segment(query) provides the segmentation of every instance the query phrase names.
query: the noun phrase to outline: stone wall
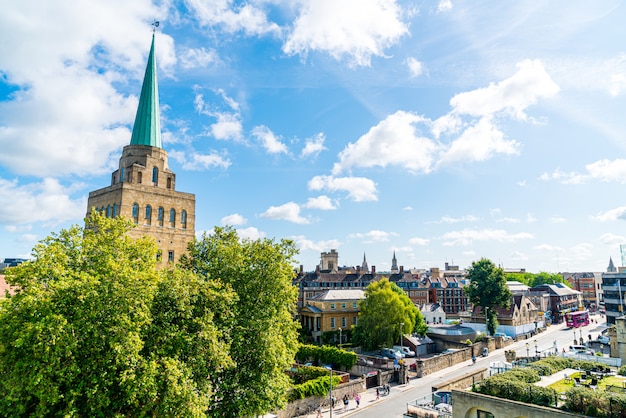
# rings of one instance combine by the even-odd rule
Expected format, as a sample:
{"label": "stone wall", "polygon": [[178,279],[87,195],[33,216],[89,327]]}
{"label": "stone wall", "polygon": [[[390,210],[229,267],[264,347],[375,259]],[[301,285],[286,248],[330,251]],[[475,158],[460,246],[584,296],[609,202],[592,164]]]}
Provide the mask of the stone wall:
{"label": "stone wall", "polygon": [[458,389],[463,390],[471,387],[472,385],[480,382],[488,376],[488,368],[479,368],[481,369],[474,370],[464,374],[464,375],[445,381],[439,382],[432,387],[432,392],[435,392],[439,390],[451,391],[453,389]]}
{"label": "stone wall", "polygon": [[491,413],[494,418],[527,417],[538,418],[581,418],[583,415],[565,412],[558,409],[523,403],[467,391],[452,390],[453,414],[453,418],[478,418],[478,411],[483,411]]}
{"label": "stone wall", "polygon": [[470,360],[473,354],[478,357],[482,354],[482,349],[487,347],[491,353],[495,348],[495,342],[492,338],[487,341],[473,344],[471,346],[463,345],[457,351],[432,357],[425,359],[418,359],[415,363],[416,376],[420,378],[440,370],[454,365],[467,360]]}
{"label": "stone wall", "polygon": [[[319,405],[326,401],[324,409],[328,409],[328,396],[322,397],[308,397],[304,399],[300,399],[290,403],[282,410],[275,413],[278,418],[291,418],[306,414],[306,412],[311,411],[310,416],[314,416],[314,412]],[[355,393],[361,393],[365,391],[364,381],[361,379],[355,379],[332,388],[332,394],[337,400],[337,402],[341,402],[341,400],[346,393],[351,396]]]}

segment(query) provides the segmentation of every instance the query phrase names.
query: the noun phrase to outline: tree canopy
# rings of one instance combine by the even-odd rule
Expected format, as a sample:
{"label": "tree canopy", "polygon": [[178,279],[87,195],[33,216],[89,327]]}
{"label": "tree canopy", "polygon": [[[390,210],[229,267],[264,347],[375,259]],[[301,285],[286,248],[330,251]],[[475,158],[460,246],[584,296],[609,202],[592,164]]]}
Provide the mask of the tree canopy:
{"label": "tree canopy", "polygon": [[526,272],[524,273],[507,273],[506,276],[507,280],[513,280],[518,281],[525,284],[530,287],[533,287],[544,284],[551,284],[562,283],[570,287],[570,283],[565,280],[561,274],[555,273],[549,273],[545,272],[535,273]]}
{"label": "tree canopy", "polygon": [[44,239],[33,250],[33,260],[7,271],[7,281],[19,289],[0,304],[0,416],[170,416],[193,417],[204,416],[216,394],[214,382],[209,378],[217,372],[234,368],[234,363],[229,355],[230,341],[229,329],[235,323],[234,306],[236,295],[227,284],[204,278],[200,281],[192,272],[174,269],[156,269],[157,247],[151,239],[132,240],[127,233],[131,225],[127,220],[107,218],[92,211],[84,228],[74,227]]}
{"label": "tree canopy", "polygon": [[421,335],[425,335],[427,326],[422,315],[403,290],[395,284],[385,278],[379,281],[373,282],[365,289],[365,299],[359,302],[360,313],[358,319],[358,325],[354,328],[353,339],[366,350],[378,349],[384,346],[391,346],[400,339],[401,334],[416,332]]}
{"label": "tree canopy", "polygon": [[293,241],[283,240],[277,242],[267,239],[253,240],[241,240],[233,228],[215,228],[212,234],[204,236],[189,246],[189,255],[181,258],[181,266],[208,280],[218,281],[235,292],[238,301],[231,307],[235,320],[230,331],[230,355],[237,367],[217,369],[210,377],[216,393],[209,408],[209,415],[217,417],[253,417],[281,407],[285,404],[290,382],[284,371],[291,366],[298,348],[298,323],[294,320],[297,298],[297,289],[292,284],[293,274],[293,256],[297,253]]}
{"label": "tree canopy", "polygon": [[506,283],[506,278],[502,269],[496,266],[488,259],[483,258],[478,261],[473,262],[471,266],[467,271],[466,279],[469,279],[469,284],[465,286],[464,290],[469,300],[473,305],[482,307],[482,311],[485,315],[486,319],[486,325],[489,332],[492,336],[496,332],[498,325],[495,307],[501,307],[506,308],[510,306],[510,299],[512,295]]}

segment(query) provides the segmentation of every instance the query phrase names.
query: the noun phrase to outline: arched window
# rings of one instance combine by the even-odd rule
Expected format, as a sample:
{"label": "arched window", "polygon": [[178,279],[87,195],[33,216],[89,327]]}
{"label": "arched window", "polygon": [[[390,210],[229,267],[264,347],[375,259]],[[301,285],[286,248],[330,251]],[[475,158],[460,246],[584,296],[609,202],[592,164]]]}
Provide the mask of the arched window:
{"label": "arched window", "polygon": [[169,177],[167,179],[167,189],[171,189],[172,187],[172,179],[173,178]]}
{"label": "arched window", "polygon": [[142,173],[140,170],[137,174],[137,183],[141,184],[142,182]]}
{"label": "arched window", "polygon": [[120,182],[124,182],[125,176],[125,169],[126,168],[122,167],[120,173]]}
{"label": "arched window", "polygon": [[158,210],[158,222],[159,226],[163,226],[164,216],[164,211],[163,207],[159,207]]}
{"label": "arched window", "polygon": [[117,210],[118,212],[118,208],[116,203],[114,203],[113,206],[112,216],[115,217],[118,215]]}
{"label": "arched window", "polygon": [[145,212],[145,222],[147,225],[151,225],[151,212],[152,210],[150,205],[146,205]]}
{"label": "arched window", "polygon": [[155,186],[158,184],[158,169],[155,165],[152,170],[152,181]]}
{"label": "arched window", "polygon": [[107,205],[106,212],[106,217],[111,217],[111,206],[109,205]]}
{"label": "arched window", "polygon": [[132,213],[133,221],[136,225],[138,223],[138,219],[139,205],[136,203],[134,203],[132,207]]}
{"label": "arched window", "polygon": [[184,229],[188,228],[187,227],[187,214],[186,210],[182,210],[181,215],[181,227]]}
{"label": "arched window", "polygon": [[170,209],[170,214],[169,219],[170,225],[171,227],[175,227],[176,212],[174,208]]}

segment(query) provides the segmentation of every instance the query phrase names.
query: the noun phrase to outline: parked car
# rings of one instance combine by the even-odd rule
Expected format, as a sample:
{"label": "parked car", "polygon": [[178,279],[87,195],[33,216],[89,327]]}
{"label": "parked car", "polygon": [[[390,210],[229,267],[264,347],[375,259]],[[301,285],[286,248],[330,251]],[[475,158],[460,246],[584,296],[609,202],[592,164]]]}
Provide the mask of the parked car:
{"label": "parked car", "polygon": [[403,358],[402,354],[390,348],[384,348],[382,349],[381,350],[381,355],[387,358],[395,360],[399,360]]}
{"label": "parked car", "polygon": [[502,337],[504,341],[511,340],[513,338],[503,333],[497,332],[493,334],[493,337]]}
{"label": "parked car", "polygon": [[598,342],[602,344],[609,344],[610,340],[610,338],[608,336],[604,335],[600,335],[598,338]]}
{"label": "parked car", "polygon": [[574,345],[569,347],[569,351],[564,354],[565,357],[575,357],[579,355],[595,355],[595,351],[591,349],[584,345]]}
{"label": "parked car", "polygon": [[406,357],[415,357],[416,355],[416,353],[408,347],[406,346],[393,346],[393,349],[402,353]]}

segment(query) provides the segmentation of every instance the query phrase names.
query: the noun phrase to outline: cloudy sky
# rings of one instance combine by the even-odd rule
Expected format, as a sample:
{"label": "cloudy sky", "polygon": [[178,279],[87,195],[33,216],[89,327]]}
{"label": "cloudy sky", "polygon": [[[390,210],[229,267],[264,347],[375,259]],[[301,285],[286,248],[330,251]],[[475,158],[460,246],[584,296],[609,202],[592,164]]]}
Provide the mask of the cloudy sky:
{"label": "cloudy sky", "polygon": [[620,244],[626,243],[626,34],[626,3],[618,1],[559,1],[247,0],[168,0],[0,1],[0,257],[28,257],[38,239],[83,221],[89,191],[108,186],[124,145],[128,145],[155,19],[161,22],[156,37],[164,149],[168,150],[171,168],[177,175],[177,190],[196,194],[198,234],[219,225],[234,225],[244,237],[292,238],[301,250],[297,260],[307,271],[315,268],[321,252],[337,248],[341,265],[359,265],[364,257],[380,271],[389,269],[393,253],[405,268],[443,267],[445,262],[465,267],[483,256],[506,268],[525,268],[531,272],[605,271],[610,257],[621,266]]}

